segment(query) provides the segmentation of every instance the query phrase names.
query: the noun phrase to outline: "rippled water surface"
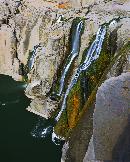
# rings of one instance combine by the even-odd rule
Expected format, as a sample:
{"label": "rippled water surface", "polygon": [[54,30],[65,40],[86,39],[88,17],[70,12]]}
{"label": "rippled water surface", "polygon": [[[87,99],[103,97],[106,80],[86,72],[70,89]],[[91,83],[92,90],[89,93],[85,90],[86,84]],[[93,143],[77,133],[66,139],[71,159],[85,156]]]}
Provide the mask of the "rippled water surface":
{"label": "rippled water surface", "polygon": [[[60,162],[61,152],[61,146],[57,146],[52,142],[52,138],[51,136],[52,130],[51,123],[50,121],[46,121],[46,122],[42,119],[25,110],[28,105],[29,105],[30,101],[24,94],[25,85],[23,83],[14,81],[11,77],[0,75],[0,161],[3,162]],[[38,124],[38,123],[40,123],[40,128]],[[38,127],[38,132],[37,130]],[[47,130],[45,129],[48,128]],[[47,131],[47,136],[46,134]],[[36,135],[37,137],[34,136]]]}

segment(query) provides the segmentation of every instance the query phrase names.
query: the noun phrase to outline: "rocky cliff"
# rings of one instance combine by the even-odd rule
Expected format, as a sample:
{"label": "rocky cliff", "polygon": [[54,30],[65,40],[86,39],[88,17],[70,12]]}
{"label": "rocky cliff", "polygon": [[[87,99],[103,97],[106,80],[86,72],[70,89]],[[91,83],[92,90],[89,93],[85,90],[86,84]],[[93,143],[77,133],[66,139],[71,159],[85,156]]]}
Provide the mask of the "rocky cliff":
{"label": "rocky cliff", "polygon": [[[63,1],[35,0],[20,1],[10,0],[0,1],[0,56],[0,73],[12,76],[16,80],[24,80],[28,85],[25,92],[28,97],[33,100],[27,110],[47,119],[51,117],[56,119],[56,124],[54,128],[54,132],[59,135],[66,138],[66,141],[71,135],[68,153],[67,157],[69,161],[79,162],[82,161],[85,155],[89,141],[91,137],[93,128],[92,119],[93,113],[95,106],[96,93],[99,86],[107,79],[118,76],[130,70],[130,0],[97,0],[67,0]],[[82,142],[78,141],[80,138]]]}
{"label": "rocky cliff", "polygon": [[121,75],[117,77],[113,77],[104,82],[98,90],[97,92],[95,110],[93,120],[93,135],[90,142],[88,150],[84,159],[84,161],[90,161],[94,160],[94,161],[98,160],[103,161],[107,160],[112,161],[129,161],[130,159],[129,150],[128,148],[130,144],[129,133],[129,120],[130,92],[130,73],[128,72],[129,73],[124,73]]}

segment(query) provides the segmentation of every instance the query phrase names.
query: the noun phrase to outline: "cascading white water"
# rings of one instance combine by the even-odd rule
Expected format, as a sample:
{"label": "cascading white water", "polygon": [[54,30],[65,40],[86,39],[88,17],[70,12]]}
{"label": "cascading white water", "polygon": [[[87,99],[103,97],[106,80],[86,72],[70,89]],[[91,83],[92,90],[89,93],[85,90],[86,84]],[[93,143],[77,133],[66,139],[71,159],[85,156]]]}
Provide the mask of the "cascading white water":
{"label": "cascading white water", "polygon": [[[82,71],[83,71],[87,70],[92,63],[94,61],[99,57],[102,47],[103,42],[106,32],[106,26],[101,26],[103,27],[100,27],[97,33],[96,37],[94,41],[90,47],[86,55],[86,57],[84,61],[77,69],[71,80],[70,84],[69,84],[65,94],[64,97],[62,105],[61,110],[58,114],[56,118],[55,118],[57,122],[60,118],[62,113],[65,109],[66,107],[66,103],[68,95],[71,90],[76,83]],[[41,123],[40,119],[36,126],[31,133],[32,136],[36,138],[45,138],[50,134],[52,134],[52,140],[56,145],[60,145],[60,141],[62,141],[65,139],[55,134],[53,126],[49,125],[51,126],[44,127],[46,126],[43,127],[44,123],[44,121],[42,125]],[[68,58],[69,62],[65,67],[60,81],[60,89],[59,94],[61,94],[63,89],[65,77],[68,71],[71,64],[74,59],[78,54],[77,52],[79,47],[76,47],[77,43],[79,46],[79,40],[81,29],[82,22],[80,22],[77,27],[76,31],[77,35],[73,38],[76,39],[78,39],[77,40],[73,42],[72,51]],[[37,50],[39,46],[40,45],[38,45],[34,47],[34,49],[33,54],[30,60],[34,63],[34,60],[36,56]],[[30,66],[33,67],[33,66],[34,65]]]}
{"label": "cascading white water", "polygon": [[45,138],[52,133],[53,127],[53,126],[45,124],[47,123],[47,120],[43,118],[39,118],[37,123],[31,132],[31,135],[36,138]]}
{"label": "cascading white water", "polygon": [[40,130],[41,129],[38,130],[36,126],[35,130],[32,131],[31,134],[33,137],[38,138],[46,138],[51,132],[53,127],[51,126],[49,126],[45,128]]}
{"label": "cascading white water", "polygon": [[81,20],[77,25],[76,29],[72,34],[72,49],[70,54],[67,59],[67,63],[64,67],[62,75],[60,81],[60,86],[59,91],[57,95],[60,96],[62,93],[64,87],[65,79],[65,78],[70,67],[75,58],[78,56],[80,45],[80,41],[81,33],[83,26],[83,21]]}
{"label": "cascading white water", "polygon": [[55,118],[57,122],[60,118],[62,113],[65,109],[66,107],[66,103],[68,95],[71,90],[76,83],[82,71],[87,70],[89,68],[93,61],[94,61],[99,57],[102,47],[103,42],[106,32],[106,26],[101,26],[98,31],[96,37],[94,41],[90,47],[86,55],[86,59],[84,61],[77,69],[71,80],[70,84],[69,84],[65,94],[64,97],[61,109],[56,118]]}
{"label": "cascading white water", "polygon": [[30,57],[28,66],[30,70],[33,68],[36,56],[37,52],[37,50],[40,46],[41,47],[39,43],[38,45],[34,46],[34,47],[31,58]]}
{"label": "cascading white water", "polygon": [[54,129],[53,127],[52,139],[53,143],[57,144],[55,145],[60,145],[60,142],[66,139],[55,134]]}
{"label": "cascading white water", "polygon": [[[102,48],[102,46],[106,32],[106,26],[104,25],[102,26],[101,26],[97,32],[96,37],[94,41],[91,45],[87,53],[86,52],[86,57],[84,61],[77,69],[71,80],[70,84],[69,84],[65,94],[61,109],[61,110],[58,115],[57,114],[56,120],[57,122],[60,118],[62,113],[65,109],[66,107],[66,103],[68,95],[71,90],[78,80],[79,77],[82,72],[82,71],[86,71],[95,60],[98,59],[99,56]],[[78,54],[76,51],[78,51],[79,47],[80,34],[82,26],[82,22],[83,21],[79,22],[75,31],[75,34],[78,34],[73,36],[72,49],[72,50],[68,58],[67,59],[67,63],[64,68],[63,71],[63,73],[60,82],[60,86],[59,95],[61,94],[64,86],[64,83],[66,75],[73,61]],[[56,145],[60,145],[60,142],[66,139],[57,135],[56,134],[52,125],[45,126],[44,124],[41,124],[41,121],[39,121],[31,133],[32,136],[36,138],[45,138],[50,135],[52,134],[52,140]],[[33,54],[31,58],[32,58],[36,57],[37,49],[38,47],[35,46],[34,49]],[[115,20],[110,23],[110,25],[111,25],[116,22]]]}

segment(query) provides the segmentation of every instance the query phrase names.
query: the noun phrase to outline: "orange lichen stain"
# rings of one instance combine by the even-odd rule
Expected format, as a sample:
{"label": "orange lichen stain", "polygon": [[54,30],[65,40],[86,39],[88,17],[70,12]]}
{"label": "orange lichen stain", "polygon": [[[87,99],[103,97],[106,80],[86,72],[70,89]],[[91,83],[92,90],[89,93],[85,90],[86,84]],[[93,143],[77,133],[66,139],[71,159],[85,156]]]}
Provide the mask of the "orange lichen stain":
{"label": "orange lichen stain", "polygon": [[75,93],[72,99],[72,104],[71,102],[72,109],[71,107],[72,112],[71,112],[68,120],[68,124],[70,129],[74,127],[75,127],[75,126],[77,122],[77,116],[78,118],[80,103],[79,98],[80,97],[76,94]]}
{"label": "orange lichen stain", "polygon": [[61,2],[63,3],[59,3],[58,6],[59,9],[65,9],[69,7],[70,7],[70,3],[68,2]]}

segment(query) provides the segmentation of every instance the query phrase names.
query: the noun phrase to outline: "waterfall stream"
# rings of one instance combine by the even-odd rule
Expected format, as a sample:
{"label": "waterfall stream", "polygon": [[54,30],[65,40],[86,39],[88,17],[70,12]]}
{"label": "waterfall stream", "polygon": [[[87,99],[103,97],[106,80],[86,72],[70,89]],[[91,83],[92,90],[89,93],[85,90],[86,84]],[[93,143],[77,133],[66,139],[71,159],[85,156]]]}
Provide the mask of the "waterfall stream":
{"label": "waterfall stream", "polygon": [[[73,29],[71,35],[72,33],[72,43],[70,55],[68,57],[65,65],[63,71],[60,81],[60,85],[58,94],[56,95],[60,96],[62,93],[64,86],[65,82],[65,78],[69,69],[71,68],[69,67],[73,64],[72,63],[74,60],[78,55],[80,47],[80,42],[81,34],[83,26],[83,22],[81,19],[76,25],[75,29]],[[72,26],[73,28],[73,23]]]}
{"label": "waterfall stream", "polygon": [[96,37],[94,41],[90,47],[86,55],[86,57],[83,63],[80,64],[75,73],[72,77],[70,84],[69,84],[65,94],[64,97],[61,109],[56,118],[55,118],[57,122],[60,118],[62,113],[65,109],[66,107],[66,103],[68,95],[71,90],[75,84],[76,84],[79,77],[82,71],[84,71],[88,69],[92,63],[93,62],[97,59],[98,59],[101,51],[103,42],[106,32],[106,26],[101,26],[98,31]]}
{"label": "waterfall stream", "polygon": [[34,48],[32,52],[32,55],[29,60],[28,66],[31,71],[34,65],[35,60],[38,48],[41,47],[39,43],[38,45],[34,46]]}
{"label": "waterfall stream", "polygon": [[[95,40],[92,43],[85,54],[85,58],[84,59],[75,71],[74,75],[73,75],[69,84],[67,88],[63,97],[63,101],[61,107],[61,109],[56,117],[53,122],[53,125],[51,121],[47,124],[45,123],[49,120],[39,120],[35,127],[34,128],[31,132],[31,135],[36,138],[46,138],[49,136],[56,145],[60,145],[62,141],[66,140],[65,139],[55,133],[54,128],[56,124],[59,120],[62,114],[62,113],[66,108],[67,98],[71,90],[77,82],[80,76],[80,74],[86,72],[92,64],[95,61],[99,58],[102,48],[103,43],[106,33],[107,27],[114,26],[112,25],[116,26],[116,22],[119,21],[119,17],[118,19],[114,19],[109,22],[102,25],[100,27],[97,32]],[[57,94],[59,97],[62,93],[65,85],[65,80],[71,66],[73,62],[78,55],[80,47],[80,42],[82,31],[83,25],[83,21],[81,20],[72,25],[71,42],[71,51],[67,59],[66,60],[65,66],[64,66],[61,77],[59,81],[60,84],[59,87]],[[33,53],[30,59],[30,68],[32,68],[34,63],[38,47],[40,47],[40,45],[38,45],[34,47]],[[83,84],[86,84],[84,81],[83,82]],[[85,94],[84,99],[86,95],[87,94]]]}
{"label": "waterfall stream", "polygon": [[[66,106],[67,98],[70,92],[73,87],[77,82],[79,77],[82,72],[87,70],[94,61],[98,59],[102,48],[102,46],[106,32],[106,26],[104,25],[98,29],[95,40],[93,42],[88,50],[86,54],[85,59],[79,66],[76,70],[76,71],[72,77],[71,81],[65,93],[61,108],[60,112],[58,114],[55,119],[56,122],[58,122],[60,118],[63,111],[65,110]],[[65,82],[65,78],[70,67],[76,56],[78,56],[78,52],[80,47],[80,39],[81,31],[83,24],[83,23],[81,20],[77,25],[75,32],[73,34],[75,33],[75,35],[73,35],[73,39],[72,48],[71,52],[67,59],[67,61],[64,67],[62,75],[60,81],[60,86],[58,95],[61,95],[64,87]],[[44,123],[42,124],[41,120],[40,120],[32,131],[31,134],[33,137],[38,138],[46,138],[46,137],[51,135],[52,133],[52,140],[56,145],[60,145],[61,141],[65,139],[61,137],[56,135],[56,134],[54,131],[54,127],[51,125],[45,125],[46,121],[42,122]],[[36,51],[39,46],[35,46],[34,49],[33,54],[30,60],[31,60],[32,64],[34,63],[34,59],[36,56]]]}

